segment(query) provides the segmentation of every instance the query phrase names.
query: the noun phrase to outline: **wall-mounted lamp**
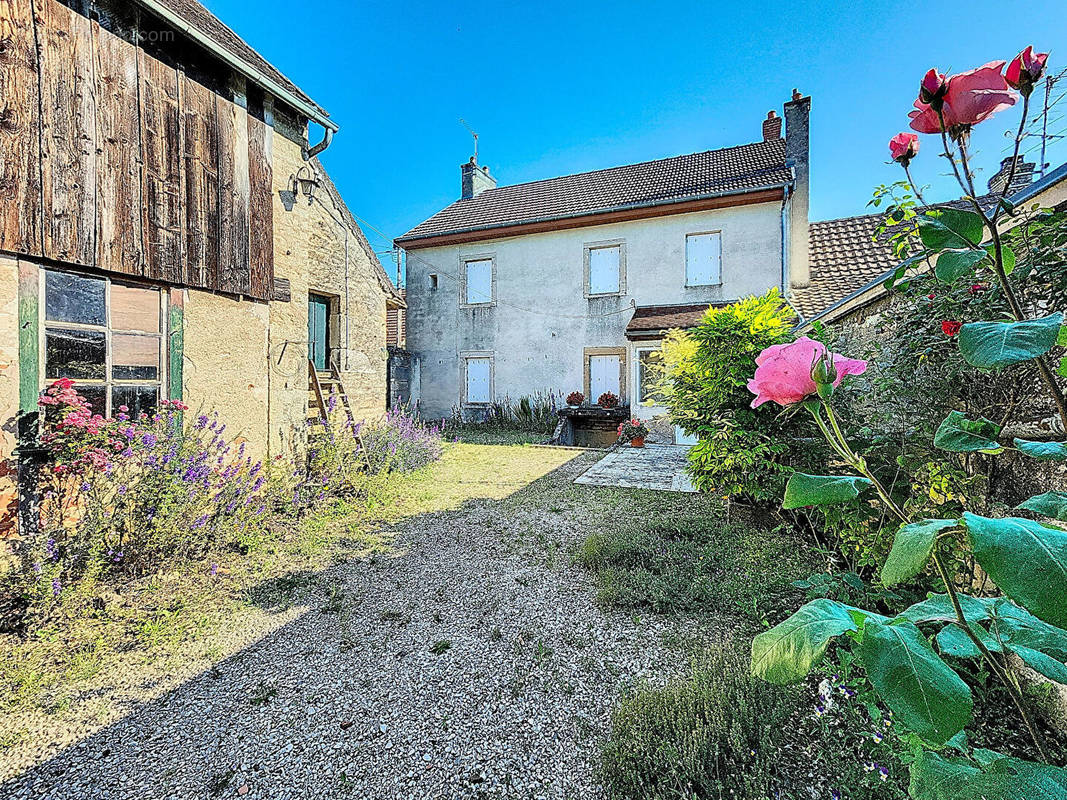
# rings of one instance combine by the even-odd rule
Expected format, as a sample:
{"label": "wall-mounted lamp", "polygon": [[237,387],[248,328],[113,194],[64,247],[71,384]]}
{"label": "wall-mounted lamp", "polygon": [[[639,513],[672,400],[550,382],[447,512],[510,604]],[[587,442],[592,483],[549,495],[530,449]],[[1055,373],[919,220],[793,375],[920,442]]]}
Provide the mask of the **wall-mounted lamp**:
{"label": "wall-mounted lamp", "polygon": [[302,165],[291,179],[294,195],[298,192],[307,198],[309,204],[313,201],[313,191],[322,184],[315,171],[306,165]]}

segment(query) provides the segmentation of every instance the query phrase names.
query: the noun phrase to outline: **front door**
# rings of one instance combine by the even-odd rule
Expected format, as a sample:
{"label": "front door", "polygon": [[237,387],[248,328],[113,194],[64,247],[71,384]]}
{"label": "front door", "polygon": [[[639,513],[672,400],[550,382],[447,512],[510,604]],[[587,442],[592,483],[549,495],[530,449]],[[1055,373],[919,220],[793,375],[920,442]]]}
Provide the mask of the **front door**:
{"label": "front door", "polygon": [[325,370],[327,366],[328,340],[328,315],[329,299],[319,295],[309,294],[308,320],[309,356],[316,370]]}

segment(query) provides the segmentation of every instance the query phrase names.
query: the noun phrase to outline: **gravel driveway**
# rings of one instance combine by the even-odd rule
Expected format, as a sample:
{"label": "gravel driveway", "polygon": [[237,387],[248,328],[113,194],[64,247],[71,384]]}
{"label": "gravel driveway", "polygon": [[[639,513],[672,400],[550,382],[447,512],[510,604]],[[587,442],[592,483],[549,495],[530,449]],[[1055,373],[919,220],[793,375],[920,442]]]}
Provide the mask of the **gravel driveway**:
{"label": "gravel driveway", "polygon": [[261,639],[153,701],[132,708],[127,715],[0,786],[4,798],[335,798],[599,798],[595,761],[613,703],[622,687],[652,671],[662,675],[678,657],[663,649],[666,629],[692,624],[602,612],[594,603],[591,579],[570,561],[569,549],[590,531],[590,506],[617,503],[625,491],[573,486],[573,481],[594,459],[582,455],[505,500],[471,500],[456,510],[412,517],[397,526],[394,554],[330,568],[300,602],[307,609]]}

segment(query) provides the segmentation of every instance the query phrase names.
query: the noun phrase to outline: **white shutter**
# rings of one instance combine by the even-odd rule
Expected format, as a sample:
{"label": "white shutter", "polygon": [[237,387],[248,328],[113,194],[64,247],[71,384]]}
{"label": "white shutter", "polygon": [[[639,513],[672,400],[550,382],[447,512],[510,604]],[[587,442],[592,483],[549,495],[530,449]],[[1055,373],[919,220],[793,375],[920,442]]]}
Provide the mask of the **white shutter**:
{"label": "white shutter", "polygon": [[491,362],[489,358],[468,358],[466,362],[466,403],[491,403],[490,392],[490,368]]}
{"label": "white shutter", "polygon": [[589,249],[589,294],[619,293],[620,289],[620,247],[616,246],[595,248]]}
{"label": "white shutter", "polygon": [[490,303],[492,299],[492,259],[487,259],[466,262],[466,303],[471,304]]}
{"label": "white shutter", "polygon": [[706,233],[687,235],[686,240],[686,286],[716,285],[721,283],[721,233]]}
{"label": "white shutter", "polygon": [[595,403],[603,392],[611,392],[617,396],[621,396],[620,387],[620,355],[594,355],[589,357],[590,391],[590,402]]}

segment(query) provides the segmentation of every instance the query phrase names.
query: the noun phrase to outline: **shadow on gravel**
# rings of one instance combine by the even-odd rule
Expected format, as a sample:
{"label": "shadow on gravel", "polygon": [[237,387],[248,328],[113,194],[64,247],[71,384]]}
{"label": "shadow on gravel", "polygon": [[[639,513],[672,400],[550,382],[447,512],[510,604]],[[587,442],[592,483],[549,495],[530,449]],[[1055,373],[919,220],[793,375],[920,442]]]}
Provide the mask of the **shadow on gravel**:
{"label": "shadow on gravel", "polygon": [[[517,591],[516,577],[496,577],[492,559],[508,557],[494,552],[520,526],[534,533],[544,515],[557,516],[560,531],[585,523],[571,517],[602,505],[605,520],[617,513],[623,492],[575,486],[573,480],[589,463],[577,457],[502,498],[473,498],[450,510],[422,513],[388,525],[410,539],[407,552],[274,577],[247,591],[248,602],[268,610],[308,601],[314,608],[150,702],[130,706],[124,717],[58,752],[49,759],[0,785],[0,798],[56,799],[245,797],[250,798],[354,797],[378,800],[379,795],[353,789],[373,775],[425,771],[429,797],[451,797],[426,760],[459,756],[417,752],[402,742],[394,749],[379,719],[400,692],[417,697],[442,676],[454,647],[473,645],[486,653],[484,671],[512,663],[516,640],[500,634],[520,623],[502,611],[500,598]],[[443,698],[417,713],[465,727],[473,711],[469,697]],[[438,554],[418,545],[426,531],[438,537],[442,527],[455,532],[454,544]],[[451,569],[459,588],[452,597],[433,592],[434,570]],[[475,576],[463,574],[469,551],[488,547]],[[31,731],[29,748],[39,750],[52,744]],[[450,602],[463,604],[463,618],[448,620]],[[494,736],[474,726],[468,732],[473,738]],[[379,797],[416,797],[393,791]],[[393,567],[408,559],[402,574]]]}

